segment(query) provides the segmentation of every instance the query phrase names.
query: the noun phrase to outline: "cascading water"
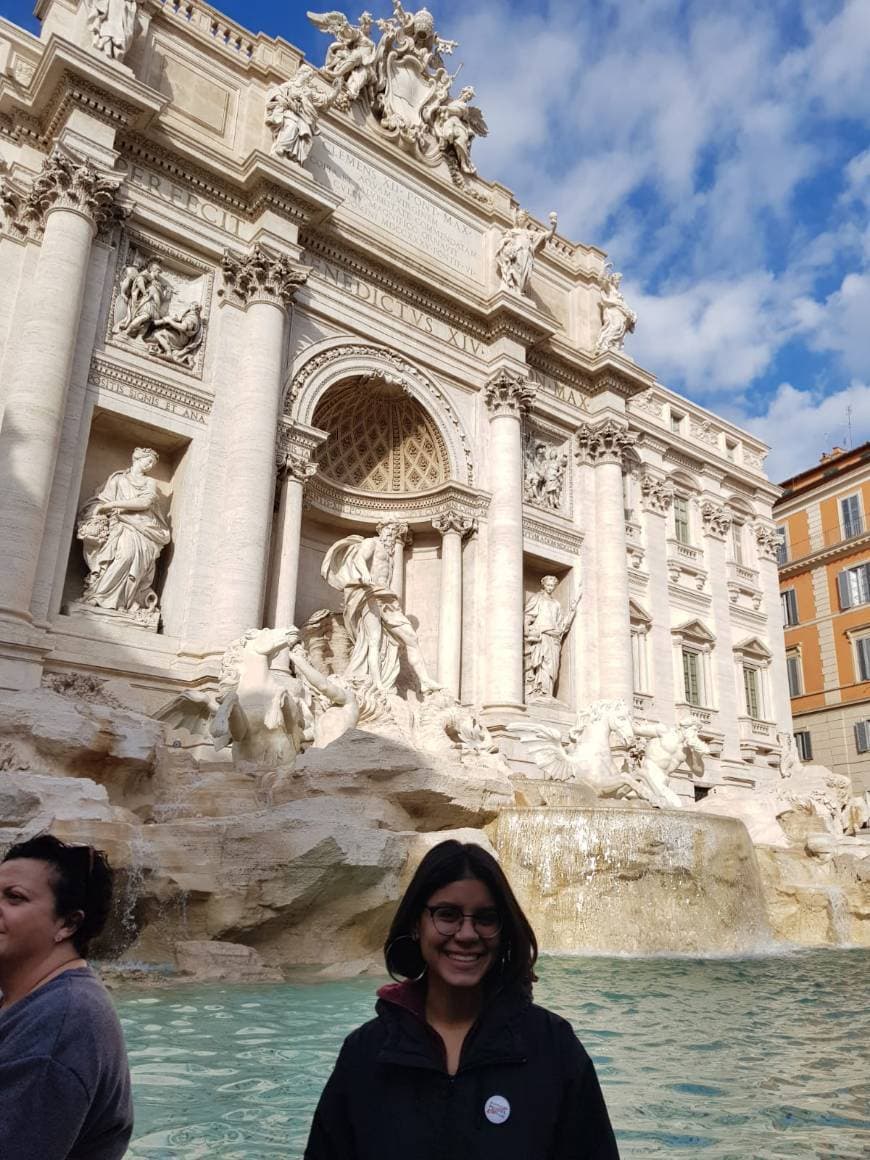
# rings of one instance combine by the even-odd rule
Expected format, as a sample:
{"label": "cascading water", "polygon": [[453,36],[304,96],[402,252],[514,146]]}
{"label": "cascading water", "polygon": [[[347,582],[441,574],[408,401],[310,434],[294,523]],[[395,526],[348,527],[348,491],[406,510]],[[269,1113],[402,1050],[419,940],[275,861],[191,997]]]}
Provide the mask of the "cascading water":
{"label": "cascading water", "polygon": [[751,954],[771,946],[771,938],[753,846],[744,825],[736,820],[681,811],[625,808],[549,808],[503,809],[495,825],[492,840],[510,880],[537,933],[541,949],[550,952]]}

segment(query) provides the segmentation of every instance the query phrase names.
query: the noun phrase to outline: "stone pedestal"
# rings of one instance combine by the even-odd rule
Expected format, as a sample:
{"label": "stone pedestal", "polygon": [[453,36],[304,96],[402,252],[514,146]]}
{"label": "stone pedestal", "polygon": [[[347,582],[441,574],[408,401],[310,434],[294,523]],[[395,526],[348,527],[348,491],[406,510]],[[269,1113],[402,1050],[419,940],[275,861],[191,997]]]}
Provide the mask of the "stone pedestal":
{"label": "stone pedestal", "polygon": [[489,475],[492,496],[488,513],[487,558],[486,661],[485,707],[492,713],[513,712],[523,707],[523,530],[522,526],[523,470],[521,420],[534,398],[535,390],[520,376],[503,370],[487,385],[484,397],[490,418]]}

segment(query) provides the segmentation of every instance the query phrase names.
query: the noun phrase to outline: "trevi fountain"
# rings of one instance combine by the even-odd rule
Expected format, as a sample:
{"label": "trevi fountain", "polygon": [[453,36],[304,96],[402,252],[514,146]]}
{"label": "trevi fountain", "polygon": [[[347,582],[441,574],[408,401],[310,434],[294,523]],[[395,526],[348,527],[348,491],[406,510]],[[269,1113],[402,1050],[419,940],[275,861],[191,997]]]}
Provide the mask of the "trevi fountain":
{"label": "trevi fountain", "polygon": [[[391,910],[420,856],[448,834],[495,850],[539,933],[543,1000],[570,1015],[598,1061],[625,1156],[669,1156],[693,1146],[711,1156],[862,1156],[870,1131],[850,1043],[860,1044],[870,927],[868,799],[848,779],[800,761],[792,737],[771,506],[779,491],[764,476],[764,444],[664,386],[623,348],[638,321],[604,252],[561,236],[555,210],[541,223],[475,167],[472,143],[488,131],[472,85],[455,86],[454,50],[427,10],[309,13],[326,49],[319,68],[284,40],[252,34],[198,0],[40,0],[40,38],[0,19],[0,358],[0,847],[42,830],[103,847],[120,873],[118,907],[101,953],[124,1014],[140,1105],[132,1156],[297,1156],[313,1104],[342,1034],[366,1015]],[[807,1073],[800,1099],[764,1084],[798,1069]],[[761,1058],[751,1083],[736,1082],[739,1060]],[[753,1001],[769,1012],[769,1037],[756,1024]],[[837,1094],[824,1086],[827,1067],[840,1067]],[[636,1093],[660,1069],[646,1104]]]}

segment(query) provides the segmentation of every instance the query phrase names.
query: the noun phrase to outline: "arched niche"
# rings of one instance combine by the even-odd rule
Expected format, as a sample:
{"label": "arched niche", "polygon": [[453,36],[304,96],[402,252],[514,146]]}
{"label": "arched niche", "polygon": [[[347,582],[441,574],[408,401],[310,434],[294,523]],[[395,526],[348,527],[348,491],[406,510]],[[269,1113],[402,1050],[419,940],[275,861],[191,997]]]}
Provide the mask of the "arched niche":
{"label": "arched niche", "polygon": [[[317,423],[316,412],[323,416],[329,396],[350,402],[354,394],[369,393],[384,407],[391,398],[393,416],[418,427],[421,433],[428,427],[435,444],[435,459],[443,452],[449,479],[469,485],[474,484],[474,469],[470,443],[457,411],[444,390],[405,358],[386,348],[361,342],[337,344],[308,351],[293,372],[283,411],[294,422],[332,431],[331,427]],[[427,490],[436,484],[423,482],[421,477],[420,486],[409,490]],[[329,439],[324,450],[325,461],[330,457]],[[331,394],[337,388],[339,393],[350,387],[346,394]],[[403,399],[418,406],[400,404]]]}

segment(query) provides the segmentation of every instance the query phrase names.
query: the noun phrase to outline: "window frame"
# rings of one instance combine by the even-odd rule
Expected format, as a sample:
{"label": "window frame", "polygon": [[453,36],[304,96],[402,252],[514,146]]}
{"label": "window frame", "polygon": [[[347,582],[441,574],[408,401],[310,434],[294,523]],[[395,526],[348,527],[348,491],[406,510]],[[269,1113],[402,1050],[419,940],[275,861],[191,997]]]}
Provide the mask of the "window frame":
{"label": "window frame", "polygon": [[[686,546],[692,546],[692,533],[690,513],[690,501],[688,495],[678,492],[674,494],[672,503],[674,538],[679,544]],[[678,505],[681,513],[684,509],[684,518],[678,519]],[[685,529],[683,538],[680,533],[681,526]]]}
{"label": "window frame", "polygon": [[[700,650],[682,643],[681,649],[683,680],[683,693],[684,703],[694,708],[704,708],[704,697],[703,664]],[[688,676],[690,666],[686,663],[691,659],[694,668],[695,700],[692,699]]]}
{"label": "window frame", "polygon": [[870,752],[870,719],[865,718],[853,723],[853,734],[857,753],[860,754]]}
{"label": "window frame", "polygon": [[813,758],[812,735],[810,729],[800,729],[793,732],[795,746],[801,761],[811,761]]}
{"label": "window frame", "polygon": [[[860,491],[839,497],[838,510],[842,537],[847,540],[863,533],[864,523],[862,497]],[[847,515],[844,510],[844,506],[853,502],[857,505],[857,516]]]}
{"label": "window frame", "polygon": [[[800,648],[786,649],[786,662],[787,678],[790,698],[796,698],[804,695],[804,683],[802,667],[802,658]],[[796,676],[796,682],[792,681],[793,670]]]}
{"label": "window frame", "polygon": [[782,623],[783,627],[791,627],[796,626],[800,623],[796,589],[793,587],[781,589],[780,592],[783,619]]}
{"label": "window frame", "polygon": [[[840,610],[844,611],[870,603],[870,563],[863,563],[843,569],[837,573],[836,582],[840,604]],[[857,593],[857,599],[852,600],[852,583],[847,578],[854,574],[857,578],[859,573],[863,575],[863,600],[862,597],[862,583],[860,577],[855,580],[855,589]]]}
{"label": "window frame", "polygon": [[742,666],[744,698],[744,703],[746,714],[751,720],[766,721],[762,669],[757,665],[743,661]]}

